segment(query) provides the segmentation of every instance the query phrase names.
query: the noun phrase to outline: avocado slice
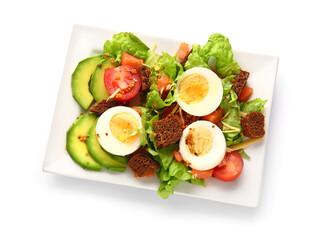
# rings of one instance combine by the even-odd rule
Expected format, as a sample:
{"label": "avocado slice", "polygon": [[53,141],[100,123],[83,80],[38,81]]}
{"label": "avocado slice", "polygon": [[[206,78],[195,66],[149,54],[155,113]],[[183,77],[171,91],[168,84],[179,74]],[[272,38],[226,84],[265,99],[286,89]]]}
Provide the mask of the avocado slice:
{"label": "avocado slice", "polygon": [[77,66],[72,75],[71,85],[72,87],[72,92],[73,96],[75,99],[81,106],[84,110],[87,110],[91,104],[94,98],[93,97],[89,90],[89,82],[94,71],[98,63],[102,59],[102,55],[97,55],[99,56],[95,56],[87,58],[79,62]]}
{"label": "avocado slice", "polygon": [[104,167],[108,169],[121,172],[125,171],[128,160],[127,158],[119,156],[116,156],[107,152],[101,147],[97,138],[96,131],[96,126],[98,119],[94,121],[88,132],[87,144],[87,148],[89,153],[95,161]]}
{"label": "avocado slice", "polygon": [[98,102],[109,97],[109,93],[106,89],[104,82],[104,75],[107,68],[116,67],[111,63],[110,58],[105,58],[99,63],[97,65],[92,75],[90,85],[90,89],[93,96],[96,102],[97,101]]}
{"label": "avocado slice", "polygon": [[96,171],[100,171],[102,167],[94,160],[88,152],[87,147],[86,141],[88,132],[90,128],[97,118],[95,114],[84,114],[79,117],[72,125],[67,132],[66,139],[66,148],[69,154],[73,160],[83,168]]}

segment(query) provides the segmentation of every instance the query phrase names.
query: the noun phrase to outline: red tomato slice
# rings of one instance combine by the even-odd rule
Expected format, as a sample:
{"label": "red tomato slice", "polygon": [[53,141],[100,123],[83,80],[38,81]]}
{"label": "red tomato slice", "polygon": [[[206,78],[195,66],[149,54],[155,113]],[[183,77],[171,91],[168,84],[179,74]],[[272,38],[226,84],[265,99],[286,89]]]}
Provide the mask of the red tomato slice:
{"label": "red tomato slice", "polygon": [[243,169],[244,164],[243,160],[241,156],[238,152],[234,151],[233,151],[229,153],[226,153],[225,158],[226,161],[224,165],[220,167],[215,167],[213,172],[213,176],[223,181],[232,181],[239,177]]}
{"label": "red tomato slice", "polygon": [[181,162],[183,161],[183,158],[180,152],[181,151],[174,151],[173,154],[175,158],[176,161]]}
{"label": "red tomato slice", "polygon": [[115,99],[119,101],[127,101],[131,99],[136,96],[136,95],[139,91],[141,87],[141,79],[139,75],[135,70],[136,69],[132,67],[127,65],[123,65],[116,68],[108,68],[105,73],[104,78],[105,87],[110,95],[114,94],[119,88],[121,90],[115,95]]}
{"label": "red tomato slice", "polygon": [[135,57],[135,56],[128,54],[130,53],[124,52],[123,51],[121,58],[121,65],[128,65],[133,67],[136,68],[142,65],[143,63],[143,59]]}
{"label": "red tomato slice", "polygon": [[200,170],[192,169],[191,171],[193,176],[194,176],[200,179],[206,179],[212,177],[213,171],[215,169],[211,168],[213,169],[205,170]]}
{"label": "red tomato slice", "polygon": [[240,94],[238,98],[239,101],[244,102],[248,101],[253,92],[253,88],[248,87],[244,87]]}
{"label": "red tomato slice", "polygon": [[215,124],[216,124],[221,121],[222,117],[223,117],[224,111],[222,108],[217,108],[216,110],[208,115],[202,116],[203,117],[200,119],[204,120],[209,121]]}

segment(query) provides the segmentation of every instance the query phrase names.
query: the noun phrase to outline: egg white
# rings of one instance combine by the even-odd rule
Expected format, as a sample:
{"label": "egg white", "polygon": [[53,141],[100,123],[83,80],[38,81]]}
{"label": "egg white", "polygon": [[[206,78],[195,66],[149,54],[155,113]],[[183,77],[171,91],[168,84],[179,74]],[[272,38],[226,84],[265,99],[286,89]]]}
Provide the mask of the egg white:
{"label": "egg white", "polygon": [[182,80],[188,76],[196,73],[203,76],[207,79],[209,85],[209,89],[207,94],[204,99],[197,103],[193,103],[189,104],[183,101],[182,101],[180,97],[178,98],[177,102],[182,109],[186,112],[192,115],[197,116],[204,116],[209,114],[216,110],[222,100],[223,94],[222,80],[212,71],[206,68],[200,67],[195,67],[185,71],[184,76],[179,80],[177,84],[177,89],[179,93],[179,86]]}
{"label": "egg white", "polygon": [[110,153],[115,155],[124,156],[132,153],[136,151],[140,146],[140,138],[138,137],[135,141],[130,144],[123,143],[114,137],[110,130],[110,121],[113,116],[119,113],[128,113],[135,117],[139,124],[140,128],[142,127],[142,120],[139,114],[135,110],[128,107],[122,106],[118,106],[109,109],[102,114],[99,118],[96,127],[96,131],[98,138],[98,140],[102,148],[103,148]]}
{"label": "egg white", "polygon": [[[180,140],[179,150],[184,160],[190,164],[193,169],[202,170],[208,170],[213,168],[219,164],[225,156],[226,150],[226,142],[223,134],[221,130],[214,124],[208,121],[199,120],[191,124],[187,127],[185,129]],[[204,155],[200,156],[196,156],[191,153],[188,147],[185,142],[186,142],[186,138],[190,130],[198,127],[203,127],[208,129],[211,133],[213,137],[212,147],[210,151]]]}

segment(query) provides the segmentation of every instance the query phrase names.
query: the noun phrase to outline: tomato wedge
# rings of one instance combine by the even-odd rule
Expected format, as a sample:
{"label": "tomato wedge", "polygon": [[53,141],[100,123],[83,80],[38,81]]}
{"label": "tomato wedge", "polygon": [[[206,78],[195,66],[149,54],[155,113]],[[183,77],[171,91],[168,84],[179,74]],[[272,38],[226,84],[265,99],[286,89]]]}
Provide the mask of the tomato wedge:
{"label": "tomato wedge", "polygon": [[213,171],[215,169],[211,168],[213,169],[205,170],[200,170],[192,169],[191,171],[192,175],[200,179],[206,179],[212,177]]}
{"label": "tomato wedge", "polygon": [[219,123],[221,120],[223,116],[224,112],[225,111],[221,108],[217,108],[216,110],[208,115],[202,116],[202,118],[200,119],[204,120],[209,121],[215,124]]}
{"label": "tomato wedge", "polygon": [[243,102],[247,102],[252,94],[253,92],[253,88],[248,87],[244,87],[240,94],[238,98],[239,101]]}
{"label": "tomato wedge", "polygon": [[184,161],[184,160],[180,152],[181,151],[174,151],[173,154],[175,158],[176,161],[180,162]]}
{"label": "tomato wedge", "polygon": [[244,163],[242,158],[240,154],[236,151],[233,151],[229,153],[226,153],[225,158],[225,164],[222,165],[224,166],[219,167],[215,167],[213,172],[213,176],[223,181],[232,181],[238,178],[240,175],[243,169]]}
{"label": "tomato wedge", "polygon": [[160,94],[162,99],[165,100],[170,90],[171,89],[167,89],[170,87],[168,86],[172,84],[172,82],[169,77],[168,77],[164,75],[160,75],[159,77],[158,75],[158,79],[156,83],[157,84],[158,90]]}
{"label": "tomato wedge", "polygon": [[108,68],[105,73],[104,78],[105,87],[110,95],[114,94],[118,89],[118,93],[115,95],[115,99],[119,101],[127,101],[135,97],[139,91],[141,87],[141,79],[135,68],[127,65],[123,65],[116,68]]}
{"label": "tomato wedge", "polygon": [[121,61],[121,65],[127,65],[131,66],[135,68],[140,67],[143,63],[143,59],[138,58],[126,52],[122,52]]}
{"label": "tomato wedge", "polygon": [[183,42],[181,42],[181,43],[178,50],[177,51],[176,55],[181,59],[185,59],[189,54],[189,45],[187,43]]}

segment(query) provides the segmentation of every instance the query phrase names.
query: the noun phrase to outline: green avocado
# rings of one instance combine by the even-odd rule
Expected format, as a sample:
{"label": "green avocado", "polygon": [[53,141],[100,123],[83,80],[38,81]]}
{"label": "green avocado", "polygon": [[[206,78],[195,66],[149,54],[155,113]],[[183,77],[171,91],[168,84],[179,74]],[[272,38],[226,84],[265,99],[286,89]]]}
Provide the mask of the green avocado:
{"label": "green avocado", "polygon": [[95,56],[87,58],[79,62],[77,66],[72,75],[72,82],[71,80],[72,92],[73,96],[75,99],[81,106],[84,110],[87,110],[91,104],[94,98],[93,97],[89,90],[89,82],[94,71],[98,63],[102,59],[102,55],[97,55],[99,56]]}
{"label": "green avocado", "polygon": [[107,99],[109,96],[109,94],[105,87],[104,80],[104,75],[107,68],[116,67],[111,63],[110,58],[106,58],[99,63],[98,63],[92,75],[90,85],[90,89],[95,101],[99,102],[100,101],[103,99]]}
{"label": "green avocado", "polygon": [[87,145],[87,147],[88,151],[94,160],[104,167],[108,169],[121,172],[125,171],[128,160],[127,158],[113,155],[107,152],[101,147],[97,138],[96,131],[96,126],[98,119],[92,124],[88,132]]}
{"label": "green avocado", "polygon": [[82,167],[89,170],[100,171],[102,167],[94,160],[88,152],[86,141],[88,132],[90,128],[97,118],[95,114],[84,114],[79,117],[72,125],[67,132],[66,139],[66,148],[69,154],[74,161]]}

